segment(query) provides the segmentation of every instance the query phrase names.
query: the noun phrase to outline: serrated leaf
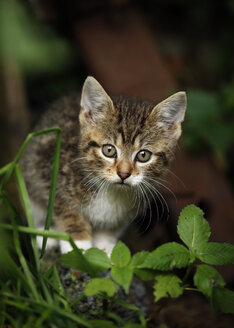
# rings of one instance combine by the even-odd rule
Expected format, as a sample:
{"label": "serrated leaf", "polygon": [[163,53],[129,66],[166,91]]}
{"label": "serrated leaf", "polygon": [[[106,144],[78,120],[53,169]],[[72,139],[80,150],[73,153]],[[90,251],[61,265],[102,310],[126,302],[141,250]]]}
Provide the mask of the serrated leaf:
{"label": "serrated leaf", "polygon": [[230,313],[234,314],[234,292],[226,288],[222,287],[215,287],[213,293],[213,299],[215,307],[215,308],[219,308],[222,312],[226,313]]}
{"label": "serrated leaf", "polygon": [[147,251],[143,251],[139,252],[135,254],[134,255],[131,260],[130,265],[134,267],[135,268],[139,267],[142,263],[143,264],[146,258],[150,253]]}
{"label": "serrated leaf", "polygon": [[199,259],[204,262],[208,264],[215,265],[221,265],[234,264],[234,245],[229,244],[225,243],[220,243],[210,242],[199,246],[199,247],[196,254]]}
{"label": "serrated leaf", "polygon": [[112,263],[121,267],[123,267],[127,265],[130,261],[131,257],[131,254],[129,248],[122,242],[120,241],[119,240],[113,249],[111,255],[111,259]]}
{"label": "serrated leaf", "polygon": [[92,267],[80,250],[76,251],[77,250],[74,250],[61,256],[58,261],[63,263],[68,266],[74,269],[94,275],[96,274],[96,270]]}
{"label": "serrated leaf", "polygon": [[110,279],[105,277],[106,278],[93,278],[86,286],[84,290],[85,295],[87,296],[91,296],[96,295],[101,292],[105,292],[109,297],[112,297],[116,292],[118,287],[116,283]]}
{"label": "serrated leaf", "polygon": [[187,248],[175,242],[170,242],[158,247],[156,250],[149,254],[143,264],[138,267],[142,268],[146,268],[158,270],[163,271],[168,271],[174,268],[179,268],[186,267],[189,263],[190,258],[190,254]]}
{"label": "serrated leaf", "polygon": [[182,283],[181,279],[175,275],[171,274],[164,274],[166,275],[162,275],[156,276],[156,281],[154,285],[154,292],[155,300],[156,302],[162,298],[170,296],[173,298],[175,298],[179,296],[183,293],[183,287],[181,287],[181,283]]}
{"label": "serrated leaf", "polygon": [[136,273],[136,276],[142,280],[146,281],[153,280],[158,273],[158,271],[150,269],[142,269],[134,268],[133,271],[135,275]]}
{"label": "serrated leaf", "polygon": [[208,297],[212,297],[212,289],[215,287],[219,286],[224,287],[225,283],[222,277],[217,270],[210,266],[203,264],[202,265],[198,265],[197,268],[196,272],[194,276],[194,284],[202,293]]}
{"label": "serrated leaf", "polygon": [[198,248],[198,246],[208,241],[210,234],[210,229],[209,224],[203,217],[204,213],[200,208],[194,205],[187,205],[181,212],[179,218],[177,227],[177,231],[181,239],[188,247],[194,251]]}
{"label": "serrated leaf", "polygon": [[110,260],[105,252],[99,249],[95,248],[92,248],[88,249],[84,255],[84,256],[92,266],[93,267],[99,272],[105,271],[111,267],[111,263]]}
{"label": "serrated leaf", "polygon": [[129,266],[121,267],[120,267],[116,265],[112,267],[111,272],[112,276],[116,282],[120,284],[124,289],[126,293],[128,293],[130,284],[131,284],[133,273],[133,268]]}

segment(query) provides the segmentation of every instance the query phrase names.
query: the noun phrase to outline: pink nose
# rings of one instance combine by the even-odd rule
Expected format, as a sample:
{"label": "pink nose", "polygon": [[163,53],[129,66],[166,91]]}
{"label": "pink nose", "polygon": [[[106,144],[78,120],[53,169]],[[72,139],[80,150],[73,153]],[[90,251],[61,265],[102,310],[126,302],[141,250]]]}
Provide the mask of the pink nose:
{"label": "pink nose", "polygon": [[127,179],[131,174],[128,172],[122,171],[118,171],[117,173],[119,177],[123,180]]}

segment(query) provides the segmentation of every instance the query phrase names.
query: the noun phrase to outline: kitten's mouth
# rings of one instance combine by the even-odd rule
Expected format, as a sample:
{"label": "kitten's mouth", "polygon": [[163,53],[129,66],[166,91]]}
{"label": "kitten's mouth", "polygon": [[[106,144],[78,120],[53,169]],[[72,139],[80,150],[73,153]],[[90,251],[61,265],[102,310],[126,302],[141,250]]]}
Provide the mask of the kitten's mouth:
{"label": "kitten's mouth", "polygon": [[125,183],[123,182],[125,181],[123,181],[115,183],[123,187],[130,187],[129,184]]}

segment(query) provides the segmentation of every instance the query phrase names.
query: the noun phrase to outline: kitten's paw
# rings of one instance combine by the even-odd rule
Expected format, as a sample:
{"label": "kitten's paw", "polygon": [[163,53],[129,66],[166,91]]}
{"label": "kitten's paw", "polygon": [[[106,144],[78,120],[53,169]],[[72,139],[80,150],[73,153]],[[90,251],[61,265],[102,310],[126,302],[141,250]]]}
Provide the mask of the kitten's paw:
{"label": "kitten's paw", "polygon": [[[46,249],[50,249],[56,247],[58,247],[58,240],[57,240],[53,238],[48,238],[47,241],[46,245]],[[37,236],[36,239],[37,245],[39,249],[42,249],[43,237],[41,236]]]}
{"label": "kitten's paw", "polygon": [[103,233],[99,233],[101,234],[96,234],[94,237],[94,247],[98,248],[106,252],[108,256],[109,258],[114,247],[116,243],[117,239],[113,237],[110,237],[110,236]]}
{"label": "kitten's paw", "polygon": [[[76,240],[78,241],[74,241],[74,242],[79,249],[87,250],[92,247],[92,244],[91,240]],[[69,252],[73,250],[73,249],[69,242],[60,240],[62,241],[59,242],[60,246],[60,249],[62,254],[68,253]]]}

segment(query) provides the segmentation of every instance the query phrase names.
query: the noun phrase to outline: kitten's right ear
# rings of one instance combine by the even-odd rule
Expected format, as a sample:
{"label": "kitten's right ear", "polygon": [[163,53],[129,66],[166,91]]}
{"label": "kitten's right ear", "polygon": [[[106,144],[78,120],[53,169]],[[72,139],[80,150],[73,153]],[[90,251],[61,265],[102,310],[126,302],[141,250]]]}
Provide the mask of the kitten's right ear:
{"label": "kitten's right ear", "polygon": [[163,101],[156,106],[155,107],[152,112],[152,115],[156,115],[158,121],[162,126],[169,134],[174,136],[177,140],[180,137],[181,133],[181,123],[183,122],[185,114],[187,101],[186,93],[183,91],[174,94]]}
{"label": "kitten's right ear", "polygon": [[111,98],[107,94],[103,88],[94,77],[88,76],[85,81],[82,90],[80,107],[81,107],[80,115],[80,119],[81,123],[85,121],[93,122],[97,119],[103,117],[105,112],[113,108],[113,104]]}

